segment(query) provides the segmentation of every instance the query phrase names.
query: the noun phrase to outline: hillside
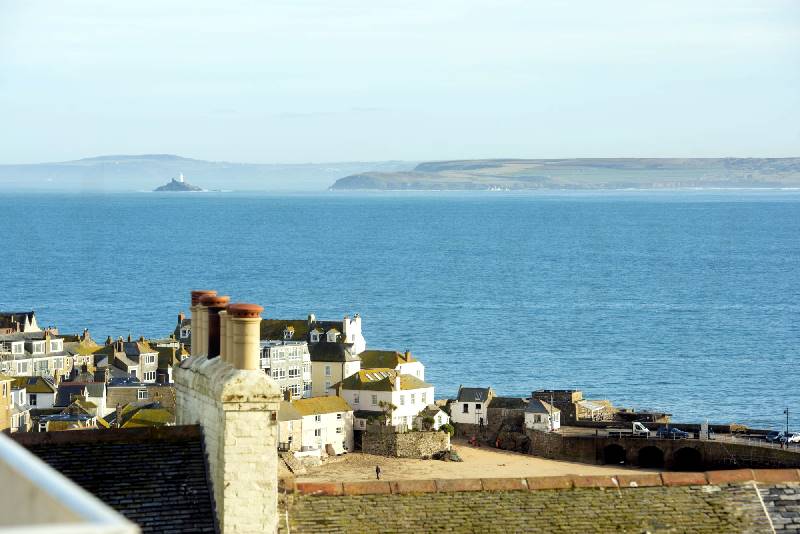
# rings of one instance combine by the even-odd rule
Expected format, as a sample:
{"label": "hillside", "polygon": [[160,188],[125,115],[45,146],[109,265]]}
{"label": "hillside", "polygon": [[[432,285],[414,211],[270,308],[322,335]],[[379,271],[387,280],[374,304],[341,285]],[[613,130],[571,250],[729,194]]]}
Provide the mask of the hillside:
{"label": "hillside", "polygon": [[489,190],[494,189],[523,190],[546,189],[621,189],[636,188],[653,189],[676,188],[755,188],[800,187],[800,158],[705,158],[685,159],[669,158],[658,159],[619,158],[615,159],[545,159],[539,160],[505,159],[446,161],[421,163],[412,170],[388,172],[377,170],[349,175],[336,181],[330,189],[337,190]]}
{"label": "hillside", "polygon": [[336,178],[369,170],[390,171],[409,170],[415,163],[399,162],[356,162],[309,164],[256,164],[206,161],[171,155],[149,155],[111,155],[64,162],[17,165],[0,165],[0,190],[59,191],[104,191],[111,192],[134,191],[150,191],[182,173],[193,183],[204,189],[246,191],[324,191]]}

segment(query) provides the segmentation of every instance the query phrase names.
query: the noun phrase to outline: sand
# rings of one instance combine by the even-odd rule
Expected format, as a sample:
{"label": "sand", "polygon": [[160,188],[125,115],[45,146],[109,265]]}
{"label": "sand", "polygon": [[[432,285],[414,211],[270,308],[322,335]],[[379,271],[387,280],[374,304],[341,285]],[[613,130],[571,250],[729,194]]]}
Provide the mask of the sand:
{"label": "sand", "polygon": [[382,472],[382,480],[412,480],[416,479],[514,477],[560,475],[572,474],[579,475],[592,475],[615,474],[633,470],[639,472],[656,472],[652,470],[610,465],[602,466],[552,460],[485,447],[475,448],[460,440],[453,440],[453,447],[464,461],[460,462],[390,458],[359,453],[352,453],[328,459],[320,466],[307,469],[307,473],[297,477],[297,481],[354,481],[375,479],[375,466],[380,465]]}

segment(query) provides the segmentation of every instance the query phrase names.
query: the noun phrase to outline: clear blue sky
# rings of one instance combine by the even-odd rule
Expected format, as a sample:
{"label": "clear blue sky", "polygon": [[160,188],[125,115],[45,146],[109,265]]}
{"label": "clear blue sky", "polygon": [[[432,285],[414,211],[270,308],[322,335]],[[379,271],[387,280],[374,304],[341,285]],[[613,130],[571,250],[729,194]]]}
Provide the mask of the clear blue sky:
{"label": "clear blue sky", "polygon": [[172,153],[203,159],[270,162],[511,157],[716,156],[800,156],[800,1],[648,1],[290,0],[205,2],[196,0],[65,1],[0,0],[0,163],[55,161],[105,154]]}

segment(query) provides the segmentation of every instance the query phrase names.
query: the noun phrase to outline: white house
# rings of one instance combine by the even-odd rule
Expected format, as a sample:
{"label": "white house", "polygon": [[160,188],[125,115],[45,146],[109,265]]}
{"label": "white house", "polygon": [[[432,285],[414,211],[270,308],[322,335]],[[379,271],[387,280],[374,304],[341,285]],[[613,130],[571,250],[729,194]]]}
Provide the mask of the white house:
{"label": "white house", "polygon": [[301,417],[301,436],[300,451],[312,451],[319,450],[322,455],[333,453],[338,454],[353,450],[353,409],[343,398],[336,396],[328,396],[312,398],[298,399],[291,402],[291,406]]}
{"label": "white house", "polygon": [[473,388],[460,386],[458,395],[456,401],[450,403],[450,418],[453,423],[483,425],[488,424],[487,411],[488,405],[495,394],[491,387],[483,388]]}
{"label": "white house", "polygon": [[[430,429],[437,430],[443,425],[449,423],[450,417],[442,410],[434,404],[429,404],[426,408],[417,414],[414,421],[414,428],[421,430],[427,430],[430,424]],[[431,423],[425,421],[429,417],[434,421]]]}
{"label": "white house", "polygon": [[334,386],[338,395],[344,398],[360,415],[357,428],[364,429],[367,417],[384,418],[393,426],[400,428],[412,428],[416,416],[434,401],[434,387],[414,376],[399,373],[392,368],[360,370]]}
{"label": "white house", "polygon": [[34,377],[18,377],[14,379],[12,387],[24,389],[26,396],[24,404],[28,404],[34,409],[44,409],[53,408],[56,394],[56,387],[48,380],[44,377],[38,376]]}
{"label": "white house", "polygon": [[424,365],[418,360],[408,351],[403,353],[391,350],[376,350],[370,349],[357,354],[361,360],[361,369],[382,369],[386,368],[393,369],[402,374],[414,376],[421,380],[425,380],[424,369]]}
{"label": "white house", "polygon": [[532,398],[527,406],[525,410],[525,427],[527,428],[546,432],[559,430],[560,426],[560,410],[549,403],[538,399]]}

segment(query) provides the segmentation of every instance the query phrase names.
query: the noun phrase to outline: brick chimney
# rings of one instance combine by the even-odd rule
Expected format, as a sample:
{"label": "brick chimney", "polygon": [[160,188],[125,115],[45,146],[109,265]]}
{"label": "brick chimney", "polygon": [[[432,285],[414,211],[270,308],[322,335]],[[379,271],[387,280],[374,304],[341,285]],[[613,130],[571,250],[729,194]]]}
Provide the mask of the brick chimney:
{"label": "brick chimney", "polygon": [[198,355],[207,355],[207,340],[205,307],[200,304],[200,298],[205,295],[216,295],[218,292],[211,290],[195,290],[191,292],[191,305],[190,309],[192,334],[191,339],[191,353],[193,356]]}
{"label": "brick chimney", "polygon": [[[205,448],[208,458],[221,534],[253,532],[275,532],[277,528],[277,414],[280,402],[280,390],[274,381],[260,370],[260,327],[262,306],[237,302],[218,312],[220,336],[224,335],[228,342],[217,339],[223,357],[210,357],[193,351],[193,355],[174,367],[177,424],[200,424],[203,430]],[[193,305],[193,330],[196,312]]]}
{"label": "brick chimney", "polygon": [[220,326],[220,318],[219,313],[223,311],[227,308],[230,298],[227,296],[221,296],[205,294],[200,299],[200,304],[206,308],[207,322],[206,321],[207,337],[206,346],[208,359],[220,356],[221,333]]}

